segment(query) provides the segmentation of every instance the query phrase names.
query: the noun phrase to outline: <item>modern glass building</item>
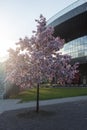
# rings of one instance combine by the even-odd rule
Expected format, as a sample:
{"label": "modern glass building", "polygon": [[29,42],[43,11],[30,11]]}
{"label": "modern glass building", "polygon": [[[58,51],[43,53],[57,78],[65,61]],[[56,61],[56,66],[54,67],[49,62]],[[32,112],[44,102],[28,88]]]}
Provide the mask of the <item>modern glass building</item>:
{"label": "modern glass building", "polygon": [[47,25],[50,26],[54,27],[54,37],[59,36],[64,39],[65,39],[65,44],[62,50],[63,54],[69,54],[71,56],[72,60],[72,64],[76,62],[79,62],[80,64],[79,68],[80,78],[79,83],[82,84],[87,84],[87,0],[78,0],[72,4],[61,11],[48,20]]}

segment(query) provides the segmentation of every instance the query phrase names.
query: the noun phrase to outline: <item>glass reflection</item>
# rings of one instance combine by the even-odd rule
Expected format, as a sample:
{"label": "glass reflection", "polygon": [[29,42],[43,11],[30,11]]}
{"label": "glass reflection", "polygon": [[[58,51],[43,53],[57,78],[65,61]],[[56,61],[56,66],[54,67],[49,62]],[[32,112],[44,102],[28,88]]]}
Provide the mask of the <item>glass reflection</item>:
{"label": "glass reflection", "polygon": [[63,50],[63,54],[66,54],[71,55],[72,58],[82,57],[87,56],[87,36],[83,36],[85,37],[81,37],[77,39],[71,41],[65,44]]}

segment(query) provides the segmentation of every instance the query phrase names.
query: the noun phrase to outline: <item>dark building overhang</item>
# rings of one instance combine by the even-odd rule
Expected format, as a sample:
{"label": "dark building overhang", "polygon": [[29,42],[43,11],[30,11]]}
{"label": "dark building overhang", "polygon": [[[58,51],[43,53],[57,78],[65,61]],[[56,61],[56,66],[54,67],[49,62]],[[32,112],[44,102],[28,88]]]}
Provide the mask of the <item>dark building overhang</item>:
{"label": "dark building overhang", "polygon": [[54,28],[54,34],[55,38],[56,36],[60,36],[61,38],[65,39],[66,42],[68,42],[72,40],[82,36],[87,35],[87,26],[86,28],[87,24],[87,2],[85,2],[81,5],[80,5],[66,13],[59,17],[53,20],[51,23],[48,21],[48,26],[53,26]]}
{"label": "dark building overhang", "polygon": [[71,64],[73,64],[77,62],[78,60],[78,63],[82,64],[86,64],[87,62],[87,56],[83,56],[85,57],[80,57],[72,59]]}

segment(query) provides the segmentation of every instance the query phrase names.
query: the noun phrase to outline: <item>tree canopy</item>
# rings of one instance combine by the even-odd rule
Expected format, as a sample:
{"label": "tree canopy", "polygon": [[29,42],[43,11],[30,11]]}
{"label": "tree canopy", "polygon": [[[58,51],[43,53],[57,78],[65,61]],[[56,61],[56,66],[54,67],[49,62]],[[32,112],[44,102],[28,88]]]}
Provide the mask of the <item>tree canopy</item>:
{"label": "tree canopy", "polygon": [[45,17],[42,15],[41,14],[38,20],[35,20],[37,24],[37,28],[36,31],[33,31],[33,35],[30,38],[26,37],[23,40],[21,37],[18,43],[16,43],[16,49],[9,49],[9,57],[7,61],[6,62],[6,70],[7,76],[6,80],[8,80],[13,83],[15,83],[20,87],[22,88],[29,87],[33,86],[34,83],[41,83],[43,79],[44,78],[45,78],[51,81],[55,75],[56,73],[57,77],[57,82],[60,84],[71,83],[75,75],[78,71],[77,69],[78,67],[78,63],[77,63],[73,65],[70,64],[71,60],[71,57],[68,55],[63,55],[58,51],[62,48],[63,48],[64,43],[64,39],[59,38],[61,37],[56,37],[56,38],[53,36],[54,32],[54,28],[50,27],[47,26],[46,23],[47,22]]}

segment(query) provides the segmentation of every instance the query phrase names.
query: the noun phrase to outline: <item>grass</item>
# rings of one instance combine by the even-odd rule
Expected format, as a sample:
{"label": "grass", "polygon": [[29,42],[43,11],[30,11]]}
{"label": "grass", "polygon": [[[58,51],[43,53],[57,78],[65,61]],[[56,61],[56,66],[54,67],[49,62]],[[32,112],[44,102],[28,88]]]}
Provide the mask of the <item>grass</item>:
{"label": "grass", "polygon": [[[59,98],[71,97],[78,96],[82,96],[87,95],[87,88],[74,88],[76,87],[71,88],[71,87],[66,88],[62,87],[64,88],[40,88],[40,100],[54,99]],[[21,102],[33,101],[36,100],[36,89],[34,88],[32,89],[31,89],[21,92],[17,95],[10,98],[16,98],[21,99]]]}

